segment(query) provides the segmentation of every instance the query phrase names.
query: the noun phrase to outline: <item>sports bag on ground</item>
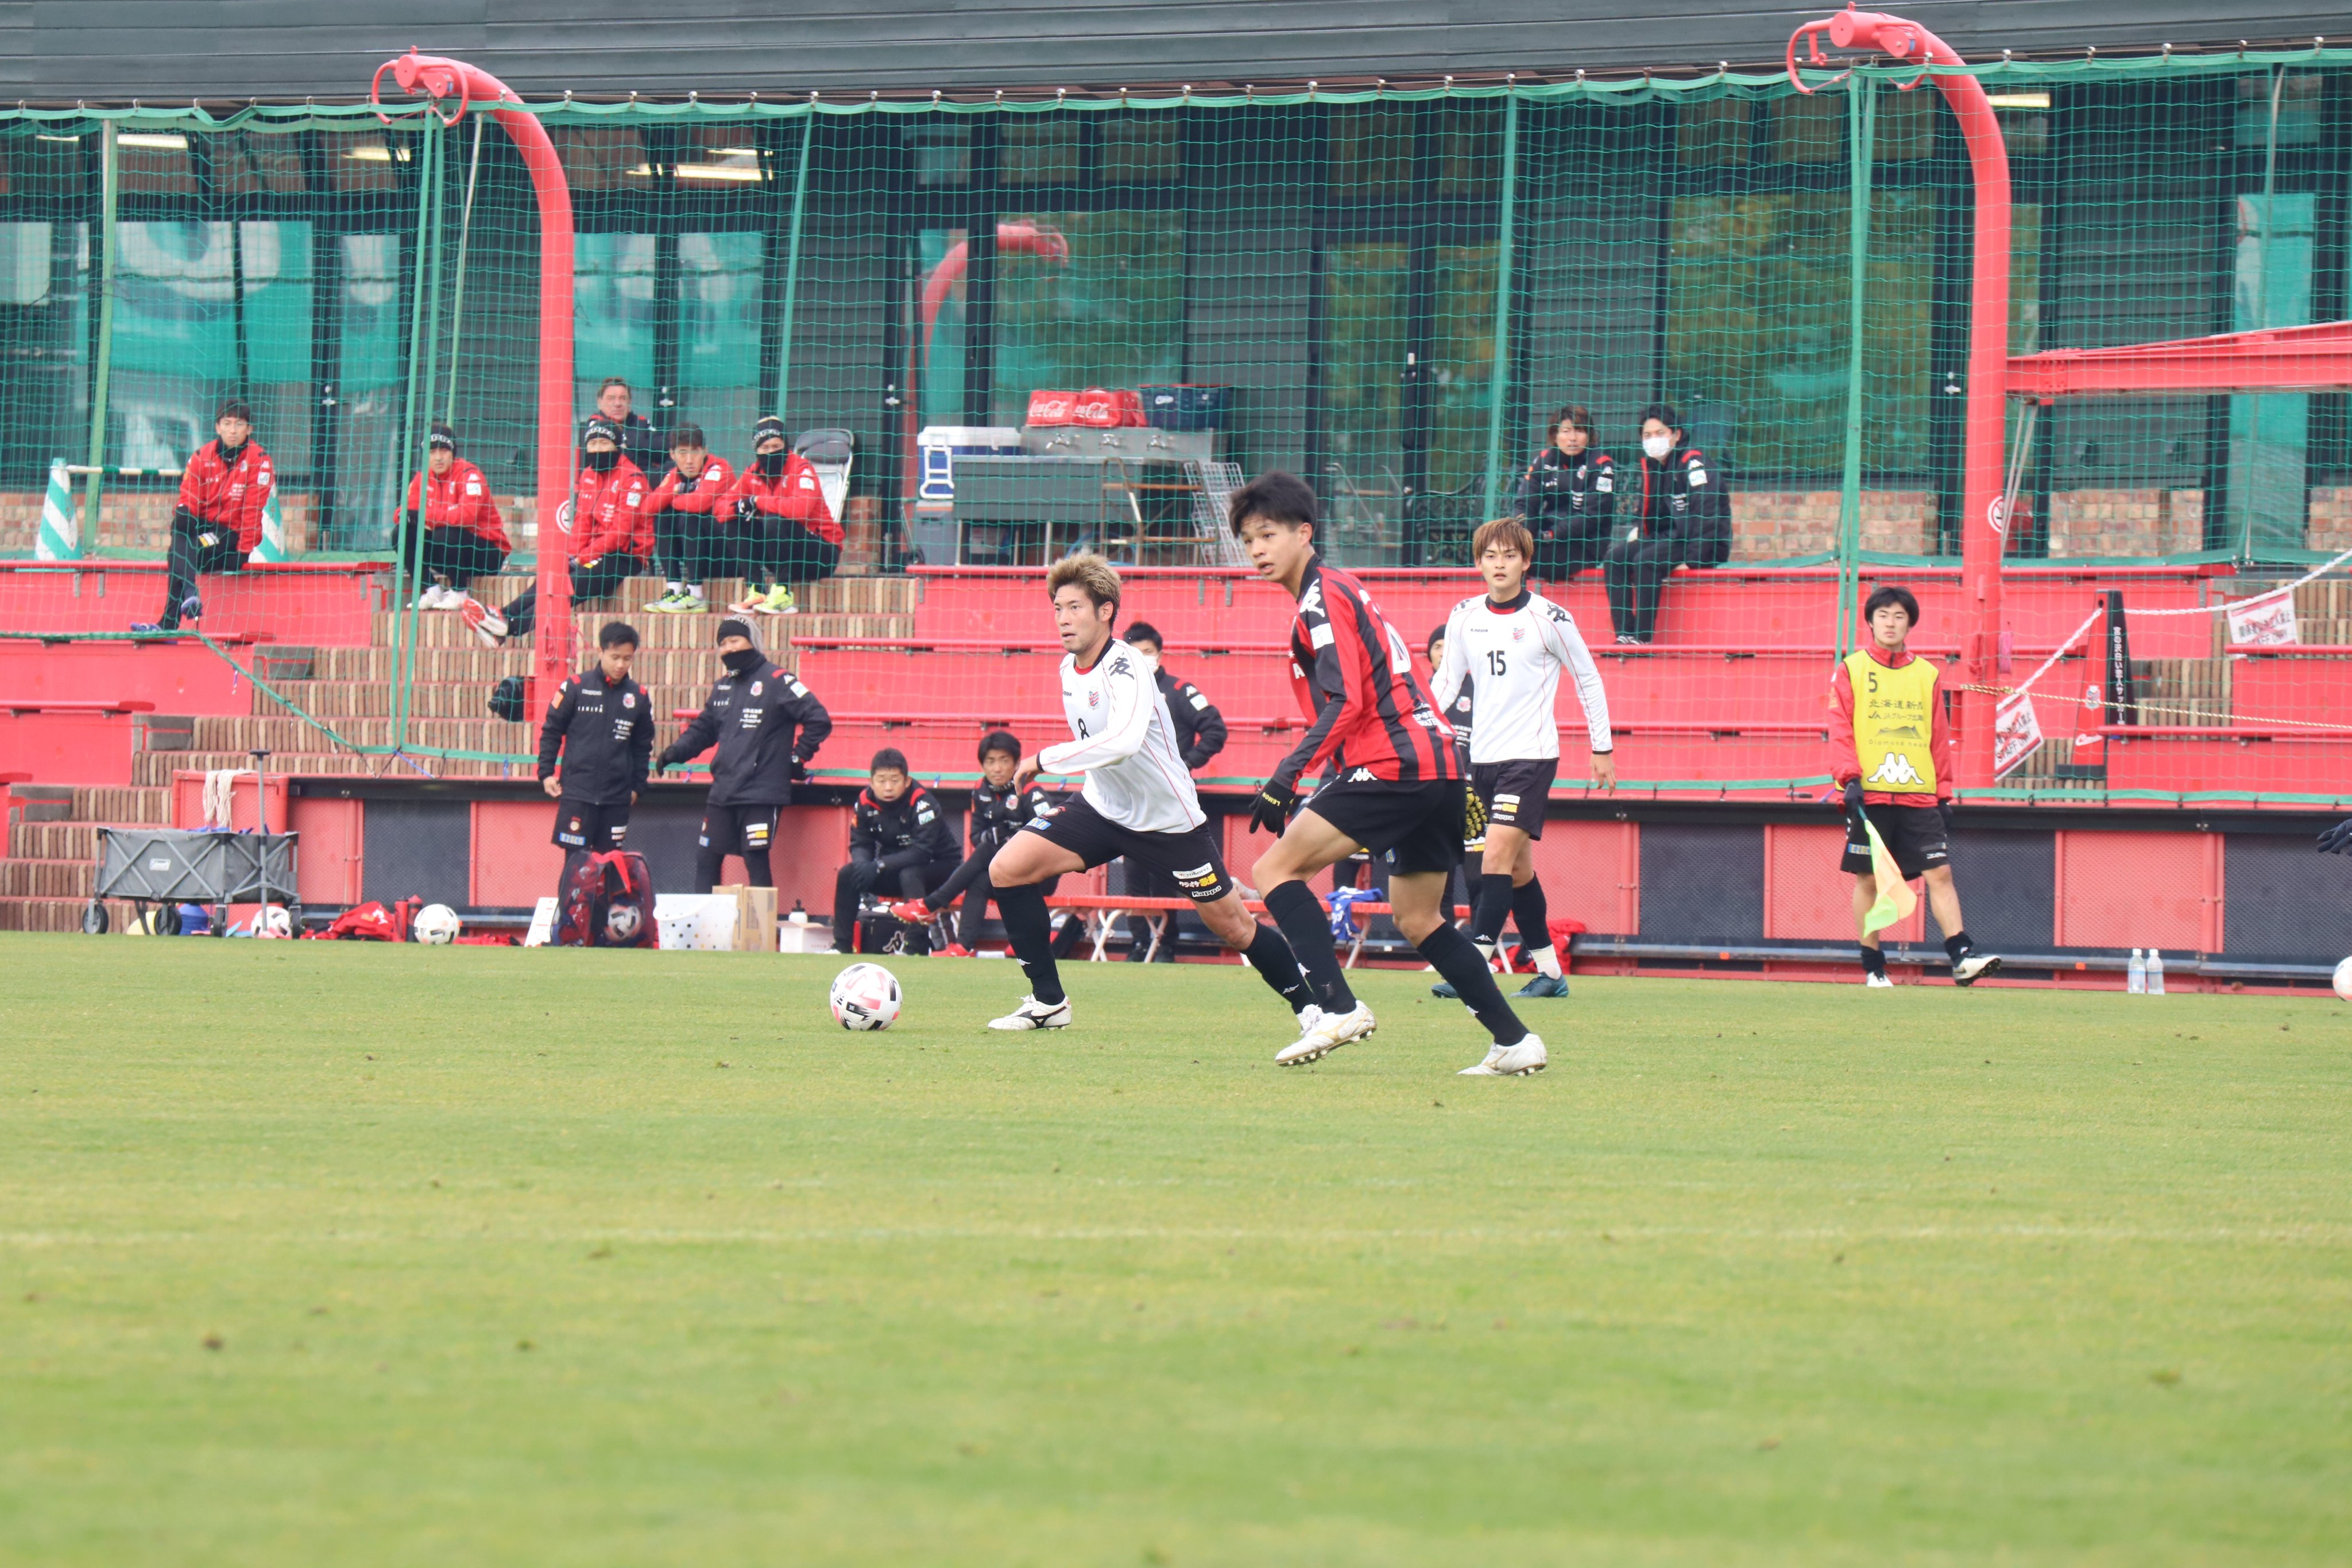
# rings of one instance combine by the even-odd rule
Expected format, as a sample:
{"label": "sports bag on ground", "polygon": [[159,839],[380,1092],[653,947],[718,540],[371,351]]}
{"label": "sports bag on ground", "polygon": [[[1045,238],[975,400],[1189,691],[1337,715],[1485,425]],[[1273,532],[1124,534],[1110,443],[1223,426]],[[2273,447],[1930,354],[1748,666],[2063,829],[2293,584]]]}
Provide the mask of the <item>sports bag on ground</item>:
{"label": "sports bag on ground", "polygon": [[562,946],[652,947],[657,946],[655,895],[645,858],[637,852],[622,850],[579,854],[565,880],[552,945]]}

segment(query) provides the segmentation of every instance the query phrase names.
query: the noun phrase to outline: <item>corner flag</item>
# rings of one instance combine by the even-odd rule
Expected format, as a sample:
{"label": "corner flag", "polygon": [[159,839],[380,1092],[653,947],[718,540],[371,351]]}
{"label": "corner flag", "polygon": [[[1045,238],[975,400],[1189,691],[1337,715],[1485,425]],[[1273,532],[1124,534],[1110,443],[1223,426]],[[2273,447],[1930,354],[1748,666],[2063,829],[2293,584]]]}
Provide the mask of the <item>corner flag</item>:
{"label": "corner flag", "polygon": [[1862,924],[1864,935],[1874,934],[1907,917],[1916,908],[1916,900],[1874,825],[1862,813],[1862,819],[1869,842],[1874,874],[1878,889],[1878,898],[1864,917]]}

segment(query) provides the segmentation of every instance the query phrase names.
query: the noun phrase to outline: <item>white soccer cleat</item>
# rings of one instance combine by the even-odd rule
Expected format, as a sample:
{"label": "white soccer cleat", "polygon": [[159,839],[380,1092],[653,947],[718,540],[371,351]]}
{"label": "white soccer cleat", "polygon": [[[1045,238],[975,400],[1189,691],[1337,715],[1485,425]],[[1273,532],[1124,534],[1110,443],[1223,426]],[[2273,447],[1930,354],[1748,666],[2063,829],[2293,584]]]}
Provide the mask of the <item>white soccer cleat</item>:
{"label": "white soccer cleat", "polygon": [[1040,1003],[1032,996],[1025,996],[1011,1014],[991,1020],[987,1028],[995,1030],[1013,1031],[1064,1029],[1072,1022],[1072,1008],[1067,998],[1052,1005]]}
{"label": "white soccer cleat", "polygon": [[1893,988],[1894,983],[1889,976],[1882,972],[1867,972],[1864,984],[1867,988]]}
{"label": "white soccer cleat", "polygon": [[1276,1055],[1276,1065],[1294,1066],[1314,1061],[1345,1045],[1371,1036],[1377,1024],[1370,1007],[1360,1001],[1352,1010],[1343,1013],[1323,1013],[1305,1029],[1299,1040]]}
{"label": "white soccer cleat", "polygon": [[1459,1071],[1458,1076],[1496,1076],[1496,1065],[1506,1051],[1506,1047],[1496,1044],[1491,1047],[1486,1058],[1479,1063]]}
{"label": "white soccer cleat", "polygon": [[1952,966],[1952,975],[1955,984],[1963,988],[1970,986],[1979,978],[1998,971],[2003,961],[2000,956],[1971,951]]}
{"label": "white soccer cleat", "polygon": [[1499,1048],[1486,1065],[1490,1073],[1496,1076],[1523,1076],[1544,1071],[1549,1061],[1546,1049],[1539,1037],[1530,1032],[1514,1045]]}

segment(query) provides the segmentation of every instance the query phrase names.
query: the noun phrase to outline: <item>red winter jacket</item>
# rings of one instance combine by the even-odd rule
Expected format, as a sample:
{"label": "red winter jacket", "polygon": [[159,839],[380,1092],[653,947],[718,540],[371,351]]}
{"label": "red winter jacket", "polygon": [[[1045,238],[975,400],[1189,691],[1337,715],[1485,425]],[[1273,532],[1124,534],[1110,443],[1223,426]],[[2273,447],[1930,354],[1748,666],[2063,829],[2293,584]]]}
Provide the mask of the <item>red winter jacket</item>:
{"label": "red winter jacket", "polygon": [[760,473],[756,465],[743,471],[724,500],[730,517],[734,502],[746,497],[753,500],[761,512],[793,521],[837,548],[844,543],[844,533],[825,500],[814,467],[797,454],[790,454],[782,474],[772,479]]}
{"label": "red winter jacket", "polygon": [[[695,478],[688,480],[674,465],[653,493],[645,508],[651,516],[667,510],[699,516],[713,516],[736,477],[725,460],[714,455],[708,457],[700,473]],[[720,522],[730,520],[721,515]]]}
{"label": "red winter jacket", "polygon": [[457,528],[473,533],[503,552],[510,553],[512,547],[487,481],[477,465],[457,457],[446,474],[436,477],[427,470],[412,476],[405,506],[412,514],[420,508],[420,487],[425,492],[424,520],[428,528]]}
{"label": "red winter jacket", "polygon": [[263,511],[275,485],[272,460],[257,442],[248,439],[233,465],[223,461],[217,440],[206,443],[188,459],[176,502],[203,522],[236,529],[239,551],[249,554],[261,540]]}
{"label": "red winter jacket", "polygon": [[614,553],[650,559],[655,548],[655,534],[647,505],[649,487],[642,472],[626,456],[619,456],[611,471],[583,467],[576,485],[572,532],[572,559],[585,564]]}

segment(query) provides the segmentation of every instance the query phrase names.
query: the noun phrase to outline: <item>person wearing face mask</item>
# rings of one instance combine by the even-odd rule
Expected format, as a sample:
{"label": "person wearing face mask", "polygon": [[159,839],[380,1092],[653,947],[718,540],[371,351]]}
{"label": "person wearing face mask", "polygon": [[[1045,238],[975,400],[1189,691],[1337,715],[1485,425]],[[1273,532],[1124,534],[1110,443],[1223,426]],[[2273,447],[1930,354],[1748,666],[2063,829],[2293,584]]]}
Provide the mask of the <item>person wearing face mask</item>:
{"label": "person wearing face mask", "polygon": [[170,632],[201,617],[202,605],[196,591],[198,574],[238,572],[261,538],[264,511],[274,486],[274,467],[268,454],[252,438],[252,414],[246,402],[233,398],[218,405],[215,438],[191,455],[183,474],[170,534],[164,607],[155,622],[133,625],[137,632]]}
{"label": "person wearing face mask", "polygon": [[660,559],[667,567],[666,594],[647,609],[663,613],[698,613],[704,610],[704,580],[721,570],[719,520],[712,515],[731,485],[734,474],[724,459],[708,452],[704,433],[697,423],[680,423],[671,438],[671,468],[652,494],[646,508],[654,515]]}
{"label": "person wearing face mask", "polygon": [[[571,597],[574,606],[613,594],[624,580],[650,570],[655,528],[646,508],[650,490],[642,470],[621,451],[621,430],[599,415],[588,422],[583,468],[576,483],[572,515]],[[486,645],[495,646],[509,638],[527,635],[535,625],[536,585],[498,612],[467,598],[460,607],[466,623]]]}
{"label": "person wearing face mask", "polygon": [[1605,563],[1606,589],[1617,643],[1645,644],[1652,641],[1664,583],[1678,565],[1714,567],[1727,559],[1730,541],[1729,508],[1720,477],[1698,449],[1687,444],[1679,413],[1667,404],[1653,404],[1643,412],[1639,492],[1627,492],[1633,515],[1619,514],[1618,540],[1609,549]]}
{"label": "person wearing face mask", "polygon": [[413,476],[396,549],[403,559],[414,561],[420,591],[415,608],[426,610],[457,610],[467,603],[473,577],[499,572],[512,548],[487,480],[478,467],[457,455],[454,433],[446,424],[434,423],[429,432],[427,469]]}
{"label": "person wearing face mask", "polygon": [[1547,444],[1526,469],[1517,491],[1517,507],[1534,539],[1535,555],[1530,575],[1548,581],[1571,580],[1580,570],[1601,565],[1607,551],[1615,507],[1613,459],[1592,447],[1593,429],[1590,412],[1580,403],[1560,407],[1551,421]]}
{"label": "person wearing face mask", "polygon": [[783,421],[771,414],[756,421],[753,457],[721,504],[735,530],[746,583],[746,596],[730,607],[735,614],[790,614],[797,608],[793,587],[829,576],[838,565],[844,535],[824,497],[814,467],[788,448]]}
{"label": "person wearing face mask", "polygon": [[808,763],[832,732],[832,721],[822,703],[797,678],[773,663],[761,650],[748,619],[730,616],[717,627],[717,652],[723,669],[700,712],[655,762],[659,770],[681,766],[716,746],[710,787],[698,840],[696,885],[706,890],[719,886],[725,858],[740,855],[751,886],[773,886],[770,846],[780,810],[791,801],[793,783],[808,778]]}

